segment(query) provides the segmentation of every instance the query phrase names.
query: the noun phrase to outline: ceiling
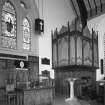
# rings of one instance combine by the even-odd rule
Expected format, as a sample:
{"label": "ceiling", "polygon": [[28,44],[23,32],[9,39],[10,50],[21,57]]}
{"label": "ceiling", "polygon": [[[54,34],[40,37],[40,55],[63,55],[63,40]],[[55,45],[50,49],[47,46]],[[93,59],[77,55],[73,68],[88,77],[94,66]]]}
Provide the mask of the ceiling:
{"label": "ceiling", "polygon": [[[105,13],[105,0],[83,0],[84,3],[87,11],[87,19],[89,20],[96,17],[101,15]],[[80,17],[80,13],[77,1],[79,0],[70,0],[70,3],[73,10],[76,16],[76,17]]]}

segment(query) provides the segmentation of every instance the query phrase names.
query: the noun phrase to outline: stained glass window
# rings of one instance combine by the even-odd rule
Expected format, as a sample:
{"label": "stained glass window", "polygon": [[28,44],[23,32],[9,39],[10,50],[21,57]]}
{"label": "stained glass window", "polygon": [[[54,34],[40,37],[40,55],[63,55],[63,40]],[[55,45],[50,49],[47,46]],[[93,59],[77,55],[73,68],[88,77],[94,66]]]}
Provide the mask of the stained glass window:
{"label": "stained glass window", "polygon": [[23,49],[30,50],[31,40],[29,39],[31,39],[30,26],[29,22],[27,18],[26,17],[23,21]]}
{"label": "stained glass window", "polygon": [[13,6],[10,2],[5,2],[2,9],[2,32],[1,39],[2,47],[11,48],[12,49],[16,49],[16,15],[15,10]]}

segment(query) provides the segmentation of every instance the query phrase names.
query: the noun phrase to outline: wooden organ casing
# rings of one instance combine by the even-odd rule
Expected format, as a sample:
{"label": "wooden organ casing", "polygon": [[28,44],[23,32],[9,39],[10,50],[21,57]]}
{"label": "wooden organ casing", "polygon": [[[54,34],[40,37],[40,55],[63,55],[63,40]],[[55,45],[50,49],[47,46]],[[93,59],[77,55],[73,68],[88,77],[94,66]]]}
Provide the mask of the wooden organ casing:
{"label": "wooden organ casing", "polygon": [[[96,70],[99,66],[98,57],[98,33],[96,33],[92,28],[92,32],[91,34],[87,26],[82,31],[79,21],[75,20],[69,26],[69,22],[67,28],[66,26],[62,26],[61,30],[58,32],[57,28],[53,33],[52,31],[52,68],[54,69],[55,75],[55,93],[56,93],[67,96],[69,92],[68,93],[69,89],[67,82],[66,84],[66,79],[70,77],[79,78],[80,81],[76,83],[78,84],[78,88],[84,80],[87,87],[88,85],[91,86],[95,83],[96,79]],[[80,95],[82,95],[82,92],[80,92]],[[81,80],[82,82],[80,82]]]}

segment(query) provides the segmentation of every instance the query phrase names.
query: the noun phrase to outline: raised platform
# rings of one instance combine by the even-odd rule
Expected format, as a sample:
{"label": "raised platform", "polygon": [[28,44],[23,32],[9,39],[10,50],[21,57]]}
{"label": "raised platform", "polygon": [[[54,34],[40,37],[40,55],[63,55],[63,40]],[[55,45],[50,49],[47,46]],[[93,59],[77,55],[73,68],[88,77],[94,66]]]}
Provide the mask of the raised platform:
{"label": "raised platform", "polygon": [[54,96],[53,92],[53,88],[51,87],[43,87],[39,88],[27,89],[21,90],[17,90],[17,105],[52,105],[53,103],[53,94]]}

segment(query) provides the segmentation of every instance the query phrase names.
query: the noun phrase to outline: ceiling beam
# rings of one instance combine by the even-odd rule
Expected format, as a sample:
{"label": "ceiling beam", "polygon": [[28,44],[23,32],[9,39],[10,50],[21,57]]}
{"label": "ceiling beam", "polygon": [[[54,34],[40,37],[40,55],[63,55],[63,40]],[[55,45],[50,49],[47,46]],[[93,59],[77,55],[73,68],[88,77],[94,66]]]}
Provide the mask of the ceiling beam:
{"label": "ceiling beam", "polygon": [[76,0],[69,0],[71,1],[73,6],[72,6],[74,11],[75,8],[77,15],[78,18],[80,15],[80,13],[78,5]]}
{"label": "ceiling beam", "polygon": [[[96,17],[101,15],[104,14],[105,14],[105,0],[83,0],[85,4],[87,11],[88,15],[87,13],[88,17],[88,21],[89,20]],[[72,8],[75,13],[76,17],[80,17],[80,13],[79,8],[77,2],[77,0],[70,0],[72,7]]]}
{"label": "ceiling beam", "polygon": [[83,0],[85,4],[87,11],[88,14],[87,14],[89,18],[91,16],[90,11],[91,13],[91,7],[88,0]]}
{"label": "ceiling beam", "polygon": [[92,16],[96,15],[96,8],[94,2],[94,0],[89,0],[89,1],[91,8],[92,12]]}
{"label": "ceiling beam", "polygon": [[76,14],[76,17],[78,17],[78,15],[77,11],[73,2],[73,0],[69,0],[72,2],[70,2],[75,14]]}
{"label": "ceiling beam", "polygon": [[97,13],[103,12],[101,10],[102,7],[101,6],[101,0],[95,0],[97,8]]}

